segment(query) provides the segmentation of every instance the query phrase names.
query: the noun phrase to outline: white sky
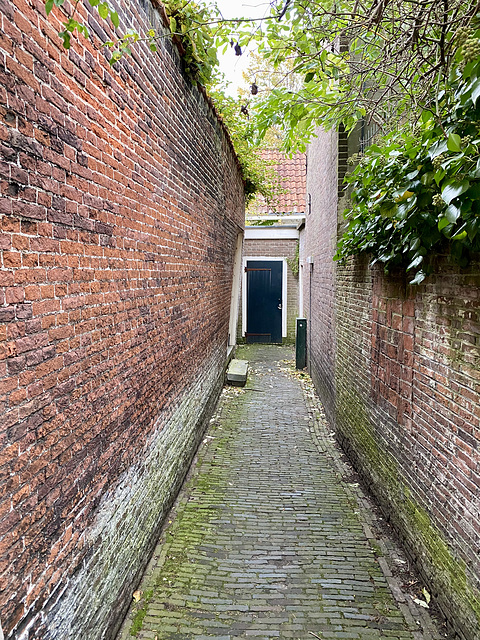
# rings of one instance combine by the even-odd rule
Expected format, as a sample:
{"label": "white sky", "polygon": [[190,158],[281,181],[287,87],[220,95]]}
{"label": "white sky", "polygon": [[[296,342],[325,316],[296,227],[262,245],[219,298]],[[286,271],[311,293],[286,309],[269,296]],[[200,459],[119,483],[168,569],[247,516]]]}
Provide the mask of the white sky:
{"label": "white sky", "polygon": [[[242,74],[249,65],[248,55],[248,51],[244,51],[242,56],[236,56],[233,48],[229,48],[223,56],[220,51],[218,53],[221,71],[225,74],[226,81],[230,82],[227,92],[235,98],[237,95],[237,87],[244,84]],[[216,0],[216,3],[224,18],[252,17],[254,18],[261,17],[269,13],[270,7],[268,0]]]}

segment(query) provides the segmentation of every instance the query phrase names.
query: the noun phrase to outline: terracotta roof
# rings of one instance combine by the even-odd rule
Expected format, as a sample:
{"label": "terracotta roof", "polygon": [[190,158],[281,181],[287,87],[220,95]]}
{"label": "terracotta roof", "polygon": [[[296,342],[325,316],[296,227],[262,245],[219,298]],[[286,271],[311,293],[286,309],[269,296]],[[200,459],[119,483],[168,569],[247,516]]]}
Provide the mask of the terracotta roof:
{"label": "terracotta roof", "polygon": [[288,214],[305,212],[306,190],[306,154],[302,153],[297,153],[290,158],[281,152],[276,150],[267,150],[262,153],[262,157],[269,162],[279,177],[279,185],[285,192],[277,195],[271,203],[266,203],[263,197],[257,197],[249,207],[248,214],[275,213]]}

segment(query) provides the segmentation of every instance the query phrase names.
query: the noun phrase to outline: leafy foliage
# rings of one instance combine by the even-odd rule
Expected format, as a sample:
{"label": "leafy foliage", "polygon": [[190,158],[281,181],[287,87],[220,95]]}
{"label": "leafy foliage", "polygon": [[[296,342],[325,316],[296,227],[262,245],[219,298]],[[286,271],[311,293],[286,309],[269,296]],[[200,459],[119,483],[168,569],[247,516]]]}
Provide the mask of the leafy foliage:
{"label": "leafy foliage", "polygon": [[[429,256],[447,250],[462,266],[468,263],[470,253],[480,250],[480,128],[480,62],[480,30],[476,32],[478,0],[391,0],[387,2],[376,0],[270,0],[270,14],[259,22],[245,18],[224,21],[217,9],[186,0],[164,0],[172,35],[183,47],[184,68],[192,82],[211,83],[219,47],[233,46],[238,55],[253,39],[257,44],[258,50],[275,72],[286,69],[295,80],[276,85],[253,77],[249,110],[253,117],[249,120],[240,113],[239,104],[219,91],[211,91],[229,129],[245,176],[247,199],[257,190],[269,201],[274,185],[259,155],[254,131],[260,140],[273,125],[284,131],[286,148],[304,150],[320,122],[326,129],[341,124],[351,130],[360,118],[367,117],[384,130],[399,129],[384,137],[381,144],[371,147],[349,178],[353,204],[346,213],[348,225],[335,259],[342,260],[355,253],[368,252],[387,269],[403,265],[412,276],[412,283],[421,283],[430,269]],[[144,40],[154,52],[160,35],[151,30],[143,36],[131,31],[104,44],[112,49],[111,65],[130,52],[130,44]],[[78,0],[59,34],[67,49],[75,30],[88,37],[87,27],[76,20]],[[106,1],[88,0],[118,30],[119,18]],[[65,0],[45,0],[46,14]]]}
{"label": "leafy foliage", "polygon": [[176,0],[164,0],[163,4],[170,22],[171,33],[179,38],[184,50],[183,59],[185,72],[194,83],[198,82],[203,85],[209,83],[212,79],[214,69],[218,64],[216,40],[217,34],[209,27],[209,22],[219,15],[214,7],[208,7],[203,4],[191,2],[187,0],[180,2]]}
{"label": "leafy foliage", "polygon": [[273,124],[279,125],[286,131],[286,147],[304,150],[319,123],[328,128],[341,124],[350,130],[365,114],[386,131],[396,122],[401,122],[410,110],[416,112],[439,83],[447,83],[459,42],[465,37],[478,9],[476,0],[451,0],[447,3],[436,0],[368,0],[364,2],[349,0],[272,0],[270,14],[259,26],[252,22],[248,25],[239,21],[231,24],[231,33],[242,45],[253,39],[257,42],[258,52],[277,69],[288,63],[292,74],[302,77],[302,86],[294,87],[284,83],[272,89],[259,84],[257,98],[258,124],[260,136]]}
{"label": "leafy foliage", "polygon": [[268,203],[274,196],[278,189],[278,178],[273,170],[266,161],[261,158],[261,147],[255,141],[254,125],[245,114],[241,112],[241,101],[226,95],[221,89],[210,89],[211,96],[230,134],[242,171],[245,183],[245,197],[247,206],[257,193],[262,195]]}
{"label": "leafy foliage", "polygon": [[[424,102],[436,85],[447,80],[458,42],[463,39],[478,9],[477,0],[390,0],[386,2],[378,0],[269,0],[270,12],[260,21],[242,17],[225,21],[211,0],[208,5],[190,0],[165,0],[164,4],[173,36],[181,42],[184,52],[185,71],[193,81],[205,84],[211,81],[219,48],[233,46],[238,54],[253,41],[261,54],[275,70],[287,67],[291,75],[302,80],[300,84],[286,81],[275,87],[261,85],[253,102],[258,105],[257,127],[262,136],[274,123],[286,131],[287,148],[304,149],[319,122],[328,128],[342,123],[349,130],[366,114],[380,125],[391,126],[393,120]],[[112,51],[111,65],[130,52],[132,42],[145,41],[154,52],[159,39],[166,36],[150,31],[142,35],[129,31],[107,42]],[[72,34],[77,31],[88,37],[87,27],[76,19],[78,0],[72,12],[60,33],[65,47],[69,47]],[[88,0],[98,11],[100,17],[111,21],[118,31],[119,17],[106,0]],[[56,6],[62,6],[65,0],[45,0],[47,14]],[[469,55],[475,54],[477,43],[471,41],[464,51]]]}
{"label": "leafy foliage", "polygon": [[[166,36],[150,28],[143,36],[130,28],[122,35],[118,34],[120,19],[117,12],[111,8],[107,1],[95,0],[88,0],[89,4],[97,9],[99,17],[104,20],[110,20],[115,32],[115,38],[104,43],[112,52],[109,62],[112,66],[125,56],[131,54],[131,45],[140,42],[146,42],[152,52],[157,51],[159,39],[166,37],[176,37],[183,50],[184,71],[193,83],[206,84],[212,80],[213,71],[218,64],[217,51],[217,39],[221,30],[220,25],[214,33],[208,26],[208,21],[214,19],[217,13],[215,8],[186,0],[164,0],[163,5],[170,24],[171,33]],[[75,1],[72,13],[63,24],[64,28],[59,34],[65,49],[70,49],[72,36],[77,32],[89,39],[88,27],[81,21],[77,11],[80,0]],[[62,7],[66,0],[45,0],[45,11],[48,17],[54,6]]]}
{"label": "leafy foliage", "polygon": [[[109,6],[108,1],[88,0],[89,4],[97,9],[100,18],[110,20],[115,30],[115,39],[105,41],[102,46],[109,48],[112,52],[109,62],[112,66],[126,55],[131,55],[133,45],[140,42],[146,42],[152,52],[157,51],[158,40],[163,37],[172,37],[179,43],[183,62],[184,71],[193,84],[208,85],[214,81],[214,72],[218,66],[217,49],[220,43],[225,44],[228,30],[216,8],[188,0],[164,0],[163,5],[170,24],[170,34],[158,34],[154,29],[150,29],[142,36],[133,30],[128,30],[122,35],[117,34],[120,23],[119,15]],[[212,95],[228,129],[241,166],[245,182],[245,189],[247,204],[257,192],[263,195],[268,202],[277,188],[273,174],[268,165],[260,156],[261,145],[254,143],[254,132],[252,123],[248,119],[248,112],[241,113],[242,105],[229,97],[218,87]],[[76,0],[72,13],[64,24],[64,30],[59,33],[65,49],[70,48],[72,36],[77,32],[87,38],[90,36],[87,28],[81,21],[77,11],[80,0]],[[54,6],[61,8],[66,0],[45,0],[45,10],[48,17]]]}
{"label": "leafy foliage", "polygon": [[[86,38],[89,38],[89,32],[87,26],[76,19],[79,0],[76,0],[73,6],[72,15],[63,23],[64,29],[57,34],[61,37],[64,49],[69,49],[71,45],[71,37],[77,31]],[[110,18],[112,23],[115,28],[119,26],[119,17],[116,11],[113,10],[106,1],[102,2],[99,0],[89,0],[89,4],[93,7],[97,7],[98,12],[101,18],[106,19]],[[45,11],[48,17],[54,7],[63,7],[65,0],[45,0]]]}
{"label": "leafy foliage", "polygon": [[[372,263],[381,262],[387,271],[395,266],[405,267],[412,277],[411,284],[417,284],[423,281],[431,268],[429,257],[436,253],[448,252],[462,267],[468,264],[471,253],[480,251],[480,63],[478,57],[468,56],[462,46],[456,53],[457,66],[452,69],[448,80],[433,97],[430,105],[424,109],[417,125],[412,129],[386,136],[381,145],[372,145],[347,180],[350,185],[352,205],[345,213],[347,229],[338,246],[335,260],[344,260],[349,256],[363,252],[373,255]],[[469,38],[479,43],[480,33],[479,29]]]}

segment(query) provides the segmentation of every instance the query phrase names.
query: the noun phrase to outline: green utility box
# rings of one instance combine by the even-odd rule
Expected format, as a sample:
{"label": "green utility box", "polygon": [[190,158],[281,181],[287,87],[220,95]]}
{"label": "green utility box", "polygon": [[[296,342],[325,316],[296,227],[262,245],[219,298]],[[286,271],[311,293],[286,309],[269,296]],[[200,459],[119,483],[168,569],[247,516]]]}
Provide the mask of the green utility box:
{"label": "green utility box", "polygon": [[297,318],[296,323],[296,369],[304,369],[306,366],[306,343],[307,321],[305,318]]}

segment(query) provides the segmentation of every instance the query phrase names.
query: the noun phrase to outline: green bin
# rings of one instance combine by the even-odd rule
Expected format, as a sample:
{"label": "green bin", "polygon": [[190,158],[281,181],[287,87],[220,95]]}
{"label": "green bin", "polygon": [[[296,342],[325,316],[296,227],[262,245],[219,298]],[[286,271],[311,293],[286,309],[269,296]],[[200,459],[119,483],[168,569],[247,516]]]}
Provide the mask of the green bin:
{"label": "green bin", "polygon": [[305,318],[297,318],[296,325],[296,369],[304,369],[306,366],[306,343],[307,321]]}

